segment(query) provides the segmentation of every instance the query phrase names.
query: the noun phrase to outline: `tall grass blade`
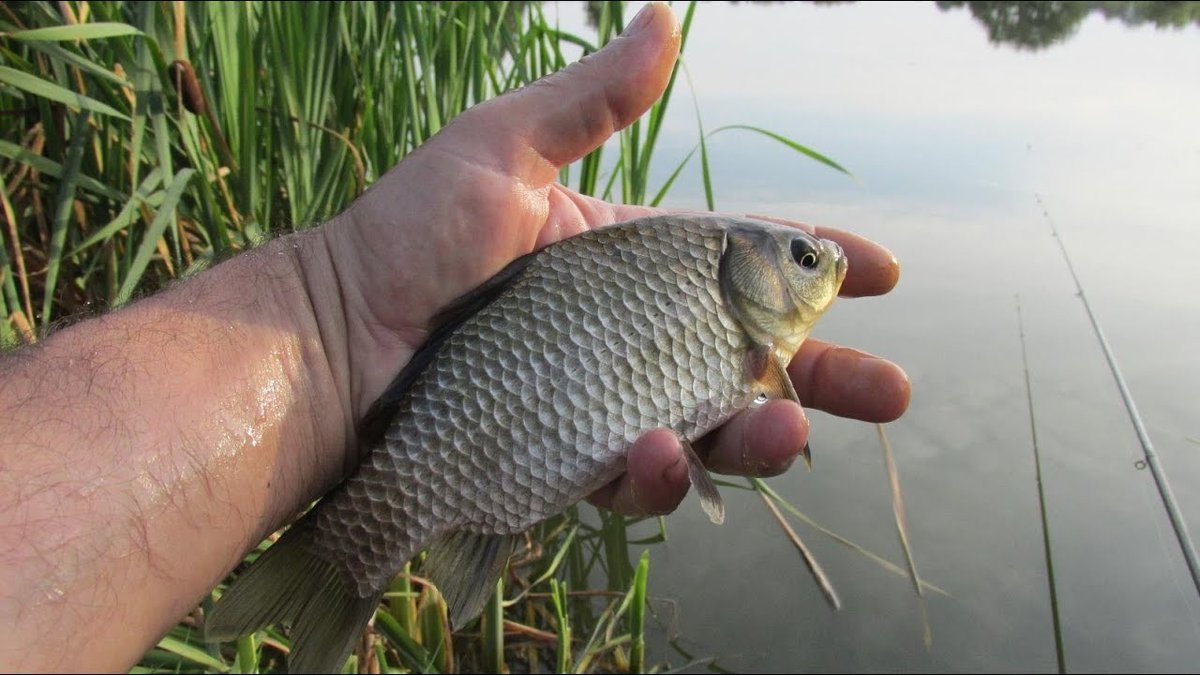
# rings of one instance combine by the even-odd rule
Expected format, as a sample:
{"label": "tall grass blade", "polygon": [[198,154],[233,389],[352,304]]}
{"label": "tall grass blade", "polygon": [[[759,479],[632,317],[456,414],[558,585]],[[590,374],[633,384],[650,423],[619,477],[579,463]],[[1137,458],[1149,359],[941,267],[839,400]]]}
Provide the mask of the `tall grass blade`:
{"label": "tall grass blade", "polygon": [[898,534],[912,584],[919,601],[919,607],[923,630],[923,642],[927,650],[931,649],[933,640],[931,627],[928,618],[926,603],[909,541],[904,505],[893,450],[882,425],[877,423],[876,426],[884,456],[892,500],[893,511]]}
{"label": "tall grass blade", "polygon": [[[705,182],[706,194],[706,201],[712,204],[711,181],[708,165],[706,141],[720,133],[732,130],[747,130],[767,136],[806,156],[849,176],[854,176],[851,172],[833,160],[818,152],[784,136],[759,127],[744,125],[725,125],[705,134],[700,124],[701,132],[699,141],[684,157],[668,177],[652,199],[651,205],[657,206],[665,196],[684,168],[697,151],[701,151],[702,165],[702,178]],[[697,108],[697,119],[699,123],[699,112]]]}
{"label": "tall grass blade", "polygon": [[504,612],[503,608],[504,582],[503,577],[497,580],[494,591],[487,604],[480,623],[483,642],[484,665],[488,672],[502,673],[505,669],[504,649],[505,645],[504,632]]}
{"label": "tall grass blade", "polygon": [[257,673],[259,669],[259,650],[255,633],[238,639],[236,645],[236,657],[232,668],[232,672],[239,673]]}
{"label": "tall grass blade", "polygon": [[18,344],[15,329],[16,317],[22,316],[19,309],[13,310],[10,314],[9,307],[10,303],[16,306],[15,299],[15,291],[12,284],[12,273],[8,258],[7,252],[4,247],[0,245],[0,283],[3,287],[3,291],[0,295],[0,351],[8,349]]}
{"label": "tall grass blade", "polygon": [[697,4],[697,0],[691,0],[685,12],[681,27],[681,39],[680,50],[681,58],[677,60],[674,66],[667,86],[659,100],[651,108],[648,118],[645,150],[640,160],[638,175],[643,178],[642,182],[643,196],[653,150],[656,146],[666,112],[672,96],[677,75],[683,64],[682,55],[685,51]]}
{"label": "tall grass blade", "polygon": [[[816,522],[792,505],[761,479],[755,478],[749,478],[751,485],[757,490],[771,497],[773,501],[786,511],[828,537],[848,548],[866,557],[884,569],[899,576],[909,578],[910,576],[906,570],[879,555],[832,531]],[[931,591],[947,597],[953,597],[950,593],[941,588],[921,579],[920,584],[924,590]]]}
{"label": "tall grass blade", "polygon": [[0,66],[0,82],[43,98],[63,104],[76,111],[90,111],[127,121],[131,118],[116,109],[98,100],[70,90],[58,84],[6,66]]}
{"label": "tall grass blade", "polygon": [[116,306],[128,301],[134,290],[140,282],[150,262],[158,241],[162,236],[168,225],[174,221],[177,206],[190,178],[196,172],[190,168],[183,168],[175,175],[150,227],[146,230],[128,271],[120,286],[115,301]]}
{"label": "tall grass blade", "polygon": [[651,201],[649,205],[657,207],[665,197],[668,192],[687,164],[699,148],[699,143],[697,146],[691,149],[688,153],[667,178],[662,185]]}
{"label": "tall grass blade", "polygon": [[649,558],[649,551],[645,550],[642,555],[635,572],[632,603],[630,611],[629,630],[631,643],[630,652],[630,672],[641,673],[645,671],[645,619]]}
{"label": "tall grass blade", "polygon": [[[709,211],[715,210],[715,205],[710,166],[705,133],[699,107],[694,94],[695,89],[689,71],[685,65],[684,72],[690,89],[693,93],[693,102],[699,133],[699,145],[701,161],[702,182],[704,189],[706,204]],[[671,177],[668,182],[673,182],[675,177]],[[690,152],[688,158],[692,157]]]}
{"label": "tall grass blade", "polygon": [[850,171],[832,159],[810,148],[782,135],[756,126],[735,124],[722,126],[713,132],[714,134],[722,131],[739,129],[754,132],[765,136],[785,145],[790,148],[806,156],[847,175],[853,175]]}
{"label": "tall grass blade", "polygon": [[621,515],[610,512],[601,512],[603,549],[609,590],[623,590],[628,588],[632,582],[633,569],[629,559],[629,553],[625,520]]}
{"label": "tall grass blade", "polygon": [[680,644],[680,639],[673,639],[667,644],[687,661],[674,669],[669,670],[659,671],[665,673],[676,673],[695,672],[698,667],[703,666],[710,672],[725,674],[730,674],[734,672],[719,666],[715,657],[698,658]]}
{"label": "tall grass blade", "polygon": [[65,25],[0,33],[0,37],[26,41],[58,41],[99,39],[131,35],[144,35],[141,31],[134,27],[124,23],[112,22],[97,22],[72,25]]}
{"label": "tall grass blade", "polygon": [[[134,52],[137,69],[133,79],[138,98],[137,120],[143,123],[147,122],[152,130],[157,165],[161,170],[169,194],[175,179],[166,180],[175,174],[173,167],[174,162],[171,144],[172,135],[168,126],[166,103],[163,91],[162,80],[158,75],[157,44],[153,39],[136,40]],[[151,5],[140,5],[135,8],[143,30],[149,35],[155,35],[155,7]],[[169,218],[158,231],[159,238],[165,234],[170,237],[174,245],[174,259],[180,259],[174,209],[172,205]],[[132,293],[133,287],[119,290],[114,302],[121,305]],[[135,255],[131,262],[131,270],[140,279],[141,271],[137,269],[138,259]],[[164,264],[173,269],[173,261],[164,255]],[[135,143],[139,148],[143,137],[135,132]],[[152,244],[158,246],[158,236]],[[149,261],[148,253],[145,262]]]}
{"label": "tall grass blade", "polygon": [[504,607],[509,607],[519,602],[534,588],[538,587],[555,575],[563,564],[568,554],[572,549],[577,534],[580,526],[574,525],[563,540],[557,544],[557,550],[546,569],[513,599],[504,602]]}
{"label": "tall grass blade", "polygon": [[221,673],[229,672],[229,666],[217,658],[209,654],[202,649],[172,635],[167,635],[160,640],[156,647],[177,656],[192,664]]}
{"label": "tall grass blade", "polygon": [[[3,293],[7,304],[0,319],[6,319],[14,312],[20,312],[23,306],[24,311],[23,322],[31,326],[35,321],[26,265],[24,259],[19,231],[16,220],[16,214],[8,195],[8,187],[2,174],[0,176],[0,200],[8,227],[8,232],[14,252],[16,268],[15,276],[10,264],[5,247],[0,243],[0,255],[5,256],[2,264],[5,275]],[[14,276],[20,279],[23,303],[17,299]],[[3,324],[7,326],[7,319]]]}
{"label": "tall grass blade", "polygon": [[[19,145],[0,138],[0,156],[22,163],[43,174],[56,178],[61,178],[64,171],[63,165],[49,158],[31,152],[27,149]],[[119,201],[124,200],[126,195],[86,175],[78,175],[76,179],[78,187],[91,192],[96,195]]]}
{"label": "tall grass blade", "polygon": [[591,53],[598,50],[596,45],[582,37],[572,33],[555,28],[545,27],[541,29],[546,37],[550,38],[558,42],[564,42],[576,45],[583,49],[585,54]]}
{"label": "tall grass blade", "polygon": [[800,554],[830,607],[835,610],[840,610],[841,602],[828,576],[813,554],[786,520],[767,493],[761,491],[759,494],[777,522],[784,531],[791,542]]}
{"label": "tall grass blade", "polygon": [[29,46],[34,49],[45,54],[51,58],[76,67],[90,74],[122,87],[131,86],[129,81],[104,67],[57,44],[48,42],[29,42]]}
{"label": "tall grass blade", "polygon": [[1019,294],[1016,300],[1019,336],[1022,350],[1022,361],[1027,397],[1031,437],[1035,466],[1039,511],[1043,537],[1043,543],[1053,626],[1058,673],[1066,673],[1066,661],[1052,552],[1040,457],[1040,449],[1037,433],[1031,379]]}
{"label": "tall grass blade", "polygon": [[[619,614],[618,610],[614,607],[615,601],[610,601],[602,612],[595,623],[587,641],[581,649],[574,669],[577,674],[587,672],[591,664],[605,647],[601,640],[602,634],[612,627]],[[623,602],[622,607],[627,604],[630,593],[626,592],[622,597]]]}
{"label": "tall grass blade", "polygon": [[453,635],[449,624],[447,607],[444,598],[434,586],[426,586],[418,603],[417,624],[422,643],[431,651],[431,655],[441,672],[451,672],[455,670],[454,664]]}
{"label": "tall grass blade", "polygon": [[415,640],[393,615],[386,610],[380,609],[375,616],[375,629],[386,638],[396,650],[405,666],[411,670],[423,673],[435,673],[442,672],[437,666],[436,657]]}
{"label": "tall grass blade", "polygon": [[100,229],[94,232],[83,241],[73,248],[68,255],[72,257],[99,243],[106,241],[115,234],[129,227],[139,216],[139,207],[144,203],[155,206],[161,203],[163,191],[151,192],[161,181],[161,171],[156,168],[149,174],[113,220]]}
{"label": "tall grass blade", "polygon": [[410,633],[414,630],[416,623],[416,601],[418,594],[413,588],[411,572],[411,562],[408,562],[400,573],[395,576],[389,586],[389,592],[392,596],[389,606],[392,614],[398,621],[400,625],[406,632]]}
{"label": "tall grass blade", "polygon": [[87,111],[81,111],[74,119],[72,127],[72,137],[65,162],[64,171],[57,195],[52,226],[42,310],[42,326],[48,326],[51,320],[55,289],[58,281],[66,238],[76,194],[76,186],[85,146],[90,136],[90,128],[88,122],[90,115]]}
{"label": "tall grass blade", "polygon": [[572,661],[571,649],[572,637],[571,623],[567,615],[568,607],[568,599],[567,586],[556,579],[551,579],[552,600],[558,629],[558,637],[556,667],[556,673],[570,673]]}

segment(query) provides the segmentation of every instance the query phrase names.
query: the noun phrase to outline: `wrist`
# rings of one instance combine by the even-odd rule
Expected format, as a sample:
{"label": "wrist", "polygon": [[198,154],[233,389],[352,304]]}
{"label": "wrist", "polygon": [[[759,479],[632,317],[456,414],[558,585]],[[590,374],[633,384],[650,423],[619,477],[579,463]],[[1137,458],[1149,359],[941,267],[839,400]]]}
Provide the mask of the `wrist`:
{"label": "wrist", "polygon": [[275,405],[285,409],[267,416],[280,419],[280,463],[287,481],[271,494],[270,517],[262,536],[288,522],[296,512],[339,482],[356,461],[355,416],[351,402],[352,380],[348,371],[346,330],[337,296],[338,280],[322,228],[281,236],[224,264],[237,266],[229,271],[232,278],[252,277],[255,289],[244,309],[251,324],[258,324],[256,342],[249,348],[276,363],[267,369],[275,373],[252,382],[261,407]]}
{"label": "wrist", "polygon": [[347,415],[350,447],[347,470],[357,463],[355,427],[413,354],[415,345],[425,338],[425,329],[413,327],[408,319],[417,313],[411,305],[410,290],[417,265],[401,266],[396,262],[405,258],[386,237],[379,237],[383,242],[371,242],[372,233],[389,226],[378,222],[365,223],[358,220],[353,207],[321,227],[300,253],[304,285],[324,353]]}
{"label": "wrist", "polygon": [[[219,581],[261,537],[280,526],[342,477],[352,445],[352,422],[337,372],[345,372],[325,351],[337,339],[322,340],[305,279],[313,264],[307,254],[319,234],[304,233],[269,242],[158,294],[92,320],[76,324],[0,361],[0,436],[8,439],[0,470],[0,506],[0,621],[23,617],[16,633],[0,638],[0,662],[72,670],[74,655],[37,648],[45,637],[64,630],[86,639],[92,667],[124,668]],[[95,625],[125,625],[118,637],[94,630]]]}

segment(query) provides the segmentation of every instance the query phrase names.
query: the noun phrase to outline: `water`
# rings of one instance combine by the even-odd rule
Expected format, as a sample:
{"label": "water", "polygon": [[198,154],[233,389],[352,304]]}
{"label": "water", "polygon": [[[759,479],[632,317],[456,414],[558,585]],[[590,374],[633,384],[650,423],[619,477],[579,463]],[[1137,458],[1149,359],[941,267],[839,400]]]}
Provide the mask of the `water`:
{"label": "water", "polygon": [[[856,230],[889,246],[903,263],[903,279],[892,295],[839,302],[818,328],[819,336],[888,356],[904,366],[914,381],[910,412],[886,428],[897,455],[916,561],[923,578],[952,594],[927,596],[934,646],[923,648],[918,607],[908,582],[803,525],[795,524],[830,573],[845,602],[841,613],[830,612],[791,547],[754,493],[726,489],[728,522],[711,527],[692,497],[668,522],[669,543],[652,548],[651,589],[666,628],[690,654],[732,670],[1053,671],[1056,665],[1016,311],[1017,295],[1023,309],[1068,668],[1077,671],[1193,671],[1200,662],[1200,606],[1148,471],[1135,468],[1141,449],[1051,231],[1052,221],[1063,237],[1137,402],[1195,538],[1200,537],[1200,365],[1200,79],[1200,29],[1154,30],[1089,16],[1069,40],[1038,52],[991,46],[982,27],[964,11],[941,12],[932,4],[767,5],[712,3],[699,7],[685,55],[706,129],[737,123],[763,126],[811,146],[851,169],[851,180],[764,138],[733,130],[710,140],[718,211],[767,213]],[[817,521],[902,566],[883,461],[873,426],[812,413],[813,474],[797,469],[770,483]],[[657,161],[662,176],[696,143],[696,121],[685,82],[680,84]],[[698,166],[675,187],[667,205],[703,208]],[[563,28],[583,30],[579,9],[561,6]],[[680,666],[688,660],[660,643],[651,656]]]}

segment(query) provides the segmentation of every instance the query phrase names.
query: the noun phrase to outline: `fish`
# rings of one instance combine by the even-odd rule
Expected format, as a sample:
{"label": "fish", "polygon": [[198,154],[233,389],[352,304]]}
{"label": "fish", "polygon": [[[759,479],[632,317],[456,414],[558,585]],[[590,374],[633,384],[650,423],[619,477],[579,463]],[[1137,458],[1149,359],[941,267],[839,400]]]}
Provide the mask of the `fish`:
{"label": "fish", "polygon": [[282,621],[292,625],[289,671],[331,672],[342,666],[392,579],[418,552],[429,551],[420,570],[444,595],[452,625],[461,627],[481,612],[520,536],[539,522],[559,514],[622,474],[632,442],[651,429],[670,428],[682,442],[689,478],[709,519],[718,524],[725,518],[720,494],[691,444],[745,409],[771,398],[799,400],[785,368],[836,296],[849,268],[839,244],[796,228],[759,220],[708,215],[662,215],[605,226],[560,241],[519,258],[471,292],[449,304],[434,320],[435,329],[359,423],[362,460],[348,478],[328,493],[232,582],[204,622],[208,641],[231,640]]}

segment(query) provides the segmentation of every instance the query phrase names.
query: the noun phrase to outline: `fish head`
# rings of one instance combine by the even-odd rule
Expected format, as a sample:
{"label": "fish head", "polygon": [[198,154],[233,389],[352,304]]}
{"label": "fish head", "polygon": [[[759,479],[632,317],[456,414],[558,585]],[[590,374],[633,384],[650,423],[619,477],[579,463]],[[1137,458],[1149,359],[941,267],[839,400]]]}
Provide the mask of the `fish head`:
{"label": "fish head", "polygon": [[744,223],[728,227],[720,266],[721,288],[725,303],[753,341],[758,344],[772,346],[783,363],[788,363],[806,338],[817,320],[835,300],[848,269],[848,260],[837,242],[818,238],[802,230],[766,223]]}

